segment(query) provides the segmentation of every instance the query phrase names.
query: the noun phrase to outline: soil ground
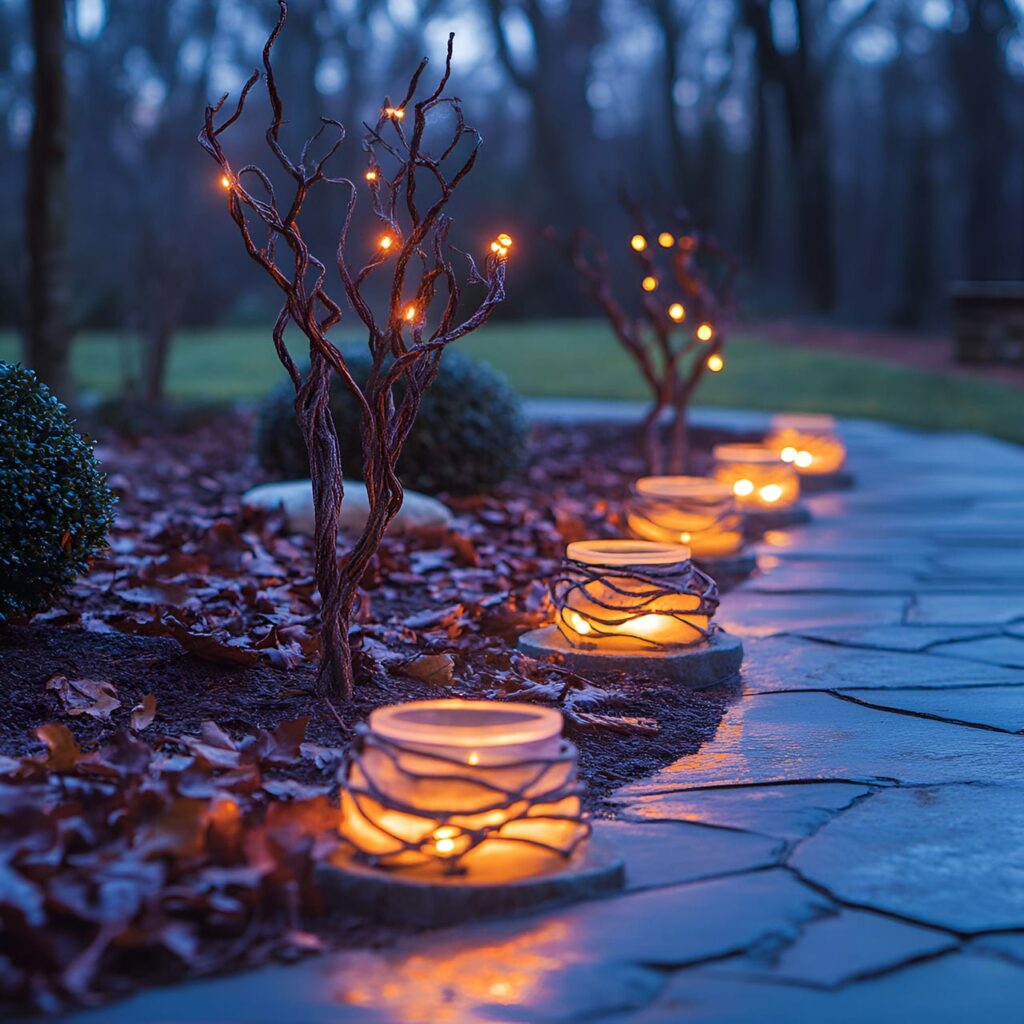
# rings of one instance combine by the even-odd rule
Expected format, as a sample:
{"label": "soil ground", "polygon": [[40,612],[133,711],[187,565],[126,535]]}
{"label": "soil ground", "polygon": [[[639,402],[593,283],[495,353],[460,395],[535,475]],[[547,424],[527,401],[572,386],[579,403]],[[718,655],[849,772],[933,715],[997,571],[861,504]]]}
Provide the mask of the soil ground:
{"label": "soil ground", "polygon": [[[100,452],[121,500],[111,552],[59,607],[33,622],[0,626],[0,669],[7,711],[0,721],[0,754],[24,755],[41,749],[33,731],[47,721],[61,721],[85,748],[108,739],[147,693],[156,697],[157,717],[142,737],[155,746],[179,750],[178,737],[198,734],[203,722],[213,721],[235,738],[309,715],[306,740],[342,755],[354,725],[380,704],[448,695],[538,700],[564,707],[568,734],[581,748],[581,770],[594,809],[609,791],[695,750],[714,733],[728,694],[691,691],[623,676],[601,681],[581,680],[514,653],[515,635],[542,622],[546,611],[543,581],[567,541],[585,535],[616,535],[617,503],[640,470],[633,436],[620,428],[584,430],[551,425],[536,428],[526,472],[493,497],[450,500],[457,513],[455,530],[426,549],[415,539],[389,539],[366,588],[355,699],[347,704],[315,697],[315,609],[308,544],[273,519],[255,520],[239,510],[239,497],[263,476],[249,453],[250,417],[233,413],[196,427],[141,438],[112,434],[102,437]],[[67,715],[49,681],[56,676],[112,683],[121,706],[106,718]],[[450,654],[452,678],[414,678],[406,669],[424,654]],[[318,764],[301,758],[282,773],[307,782],[334,772],[338,759],[325,757]],[[210,637],[218,660],[238,654],[240,665],[211,660],[201,643]],[[200,650],[193,654],[169,636],[138,634],[165,630]]]}

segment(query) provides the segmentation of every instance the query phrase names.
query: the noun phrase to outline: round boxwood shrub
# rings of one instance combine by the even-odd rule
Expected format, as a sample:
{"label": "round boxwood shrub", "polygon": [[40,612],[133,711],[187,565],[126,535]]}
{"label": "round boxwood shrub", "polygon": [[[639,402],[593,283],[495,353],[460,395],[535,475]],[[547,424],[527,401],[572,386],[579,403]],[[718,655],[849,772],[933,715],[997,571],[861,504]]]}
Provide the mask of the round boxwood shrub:
{"label": "round boxwood shrub", "polygon": [[33,372],[18,365],[0,362],[0,620],[15,614],[30,614],[48,608],[59,594],[88,568],[89,559],[104,548],[107,533],[113,523],[115,500],[93,455],[92,444],[76,431],[66,409]]}
{"label": "round boxwood shrub", "polygon": [[[438,376],[422,397],[419,415],[411,431],[398,464],[398,474],[405,486],[421,492],[467,494],[488,491],[517,471],[524,465],[527,429],[519,397],[500,373],[456,351],[447,351],[443,358]],[[309,474],[306,448],[294,415],[294,390],[290,381],[283,381],[263,401],[257,433],[257,453],[260,464],[271,475],[280,479],[306,478]],[[336,377],[332,384],[331,407],[339,437],[343,470],[346,478],[362,478],[362,456],[359,431],[360,409],[342,381]],[[344,354],[354,378],[362,384],[368,378],[372,364],[368,351],[347,349]]]}

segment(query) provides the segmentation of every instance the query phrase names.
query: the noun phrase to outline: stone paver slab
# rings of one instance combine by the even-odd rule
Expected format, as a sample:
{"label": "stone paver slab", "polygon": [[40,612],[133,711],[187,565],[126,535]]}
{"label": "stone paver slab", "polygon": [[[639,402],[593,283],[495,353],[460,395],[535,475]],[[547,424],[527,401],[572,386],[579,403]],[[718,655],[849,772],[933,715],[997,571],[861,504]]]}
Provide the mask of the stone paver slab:
{"label": "stone paver slab", "polygon": [[990,625],[994,623],[1010,623],[1024,618],[1024,591],[993,591],[988,593],[921,594],[908,610],[906,621],[910,623],[969,625]]}
{"label": "stone paver slab", "polygon": [[788,562],[799,562],[808,559],[846,561],[856,557],[864,565],[902,561],[911,556],[926,558],[941,550],[940,546],[920,538],[894,537],[882,537],[867,535],[852,538],[838,527],[821,527],[816,524],[796,530],[771,531],[756,548],[758,554],[773,555]]}
{"label": "stone paver slab", "polygon": [[647,966],[676,967],[764,945],[794,942],[805,922],[832,911],[832,904],[779,868],[730,878],[620,896],[536,917],[425,934],[384,952],[349,952],[310,960],[290,968],[272,968],[213,981],[148,992],[126,1002],[81,1017],[83,1024],[151,1024],[156,1021],[199,1023],[241,1020],[254,1024],[300,1021],[306,1024],[382,1022],[417,1024],[590,1020],[651,1002],[664,980]]}
{"label": "stone paver slab", "polygon": [[837,817],[798,847],[790,861],[803,875],[843,900],[960,932],[1024,928],[1024,788],[952,784],[940,787],[902,788],[879,791]]}
{"label": "stone paver slab", "polygon": [[906,690],[891,689],[883,691],[860,689],[843,690],[844,693],[870,704],[941,718],[950,721],[986,726],[1011,732],[1024,733],[1024,672],[1018,686],[988,686],[973,688],[916,689]]}
{"label": "stone paver slab", "polygon": [[1021,672],[1015,669],[985,666],[960,660],[919,653],[881,652],[868,649],[859,649],[789,637],[745,639],[745,661],[740,678],[749,692],[765,692],[848,688],[852,686],[868,688],[895,688],[912,686],[943,687],[971,684],[990,685],[1024,682]]}
{"label": "stone paver slab", "polygon": [[1024,637],[1012,636],[997,636],[963,642],[944,644],[933,649],[931,653],[940,656],[963,659],[1001,666],[1009,666],[1024,669]]}
{"label": "stone paver slab", "polygon": [[627,867],[627,888],[634,889],[672,885],[770,866],[777,862],[782,851],[781,843],[767,837],[688,824],[665,822],[657,824],[607,820],[594,822],[595,836],[625,860]]}
{"label": "stone paver slab", "polygon": [[785,839],[803,838],[821,827],[837,813],[871,791],[870,787],[844,783],[823,782],[792,785],[745,786],[736,788],[688,790],[631,799],[618,797],[624,814],[645,819],[695,821],[730,829],[739,829]]}
{"label": "stone paver slab", "polygon": [[[911,652],[922,652],[936,644],[981,638],[997,634],[999,626],[937,626],[900,624],[896,625],[867,627],[853,626],[832,626],[805,628],[801,626],[791,631],[793,635],[835,643],[849,647]],[[941,653],[940,649],[929,653]]]}
{"label": "stone paver slab", "polygon": [[753,578],[744,587],[744,593],[794,594],[805,593],[901,595],[913,593],[918,585],[918,578],[914,573],[883,565],[850,567],[847,562],[837,560],[832,568],[821,562],[808,563],[789,560]]}
{"label": "stone paver slab", "polygon": [[1022,994],[1024,990],[1024,968],[988,957],[953,953],[922,964],[851,985],[835,993],[787,984],[747,982],[728,972],[725,966],[681,973],[673,978],[663,995],[647,1010],[614,1020],[633,1024],[798,1024],[963,1024],[974,1021],[990,1024],[1015,1024],[1020,1020]]}
{"label": "stone paver slab", "polygon": [[1024,932],[980,936],[971,940],[967,946],[970,950],[1009,959],[1024,966]]}
{"label": "stone paver slab", "polygon": [[650,778],[619,789],[618,796],[640,796],[673,789],[800,780],[828,780],[862,782],[899,781],[914,784],[953,782],[1024,782],[1024,738],[873,709],[823,693],[782,693],[746,696],[728,708],[715,737],[696,753],[686,756]]}
{"label": "stone paver slab", "polygon": [[958,940],[947,932],[908,924],[883,915],[852,909],[842,909],[837,914],[810,921],[793,944],[760,956],[757,951],[738,961],[730,961],[728,966],[741,976],[754,977],[760,974],[771,978],[830,988],[834,988],[851,980],[895,968],[911,960],[950,950],[958,946]]}
{"label": "stone paver slab", "polygon": [[824,626],[860,624],[866,626],[894,624],[902,621],[910,598],[893,595],[850,595],[764,594],[740,589],[726,594],[715,618],[727,630],[741,636],[767,636],[786,633],[795,627],[808,628]]}

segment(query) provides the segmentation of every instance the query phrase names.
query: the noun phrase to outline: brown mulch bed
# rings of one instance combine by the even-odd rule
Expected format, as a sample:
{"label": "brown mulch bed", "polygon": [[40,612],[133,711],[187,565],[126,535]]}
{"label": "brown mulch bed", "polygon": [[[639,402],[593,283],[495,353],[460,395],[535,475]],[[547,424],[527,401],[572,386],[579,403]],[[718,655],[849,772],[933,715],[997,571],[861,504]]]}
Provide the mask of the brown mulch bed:
{"label": "brown mulch bed", "polygon": [[458,516],[451,532],[428,543],[389,538],[367,578],[359,622],[356,698],[347,706],[313,696],[317,609],[308,539],[288,534],[279,518],[240,513],[238,497],[261,477],[251,455],[251,417],[232,413],[195,427],[140,438],[105,436],[100,453],[121,501],[110,553],[57,607],[32,622],[0,626],[0,670],[6,705],[0,721],[0,997],[45,1010],[106,998],[138,984],[189,976],[334,945],[383,940],[371,922],[323,919],[311,876],[317,862],[329,853],[335,775],[356,723],[381,704],[437,696],[537,700],[562,709],[595,813],[610,790],[697,749],[718,727],[728,692],[693,692],[627,677],[588,680],[516,653],[515,636],[548,617],[545,581],[570,540],[618,533],[617,506],[640,467],[628,431],[550,426],[536,430],[528,472],[493,495],[449,501]]}

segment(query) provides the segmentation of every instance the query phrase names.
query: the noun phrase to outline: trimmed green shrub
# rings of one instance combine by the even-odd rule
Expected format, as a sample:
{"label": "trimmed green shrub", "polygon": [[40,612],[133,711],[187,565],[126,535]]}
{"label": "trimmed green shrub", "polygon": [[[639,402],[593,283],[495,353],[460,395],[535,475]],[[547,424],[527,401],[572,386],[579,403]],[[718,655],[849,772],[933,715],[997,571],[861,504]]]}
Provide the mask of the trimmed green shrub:
{"label": "trimmed green shrub", "polygon": [[87,571],[89,559],[105,548],[105,538],[114,521],[114,498],[93,455],[92,444],[76,431],[66,409],[33,372],[18,365],[0,362],[0,620],[15,614],[29,614],[44,610],[81,574]]}
{"label": "trimmed green shrub", "polygon": [[[522,468],[524,463],[527,431],[519,397],[500,373],[456,351],[445,352],[438,376],[422,397],[419,414],[398,463],[398,475],[405,486],[421,492],[467,494],[488,491]],[[309,474],[306,448],[294,416],[294,389],[288,380],[269,393],[261,408],[256,444],[259,463],[269,474],[280,479],[306,478]],[[362,457],[359,430],[359,408],[340,378],[332,382],[331,407],[339,437],[343,471],[347,478],[362,478]],[[345,358],[355,379],[362,385],[369,376],[372,360],[366,351],[345,351]]]}

